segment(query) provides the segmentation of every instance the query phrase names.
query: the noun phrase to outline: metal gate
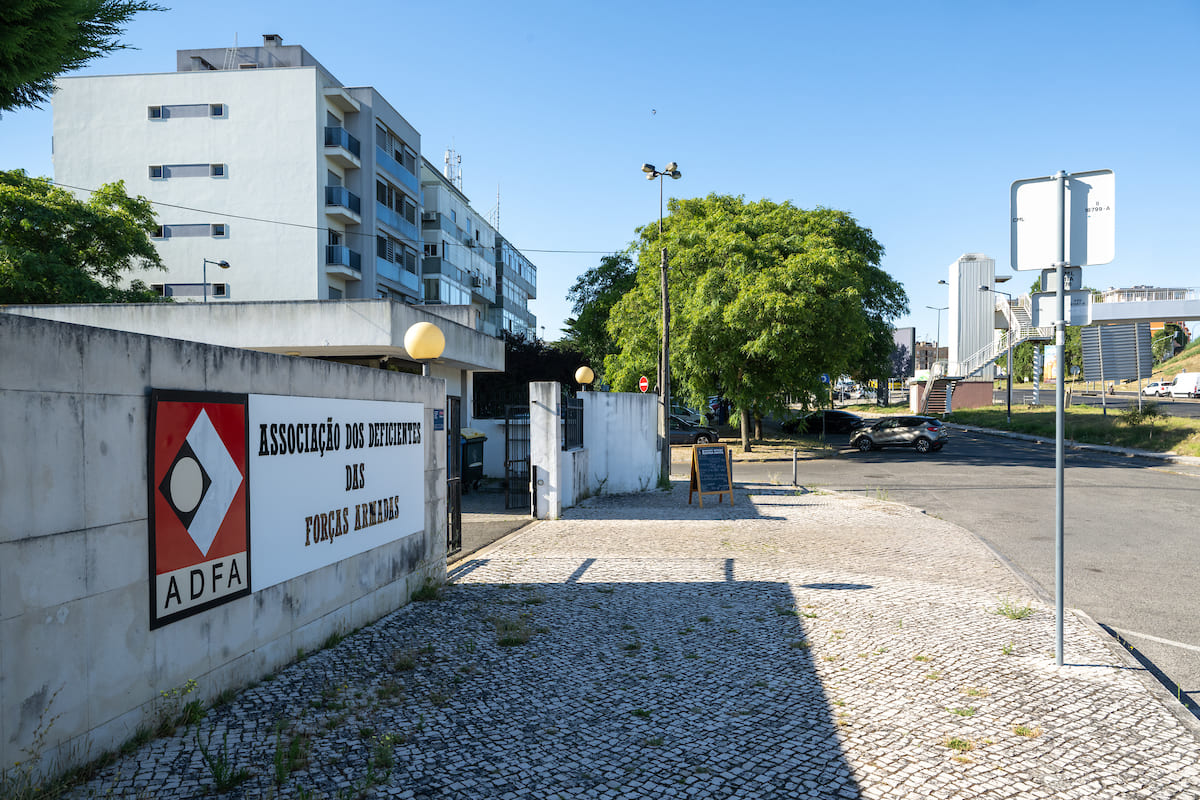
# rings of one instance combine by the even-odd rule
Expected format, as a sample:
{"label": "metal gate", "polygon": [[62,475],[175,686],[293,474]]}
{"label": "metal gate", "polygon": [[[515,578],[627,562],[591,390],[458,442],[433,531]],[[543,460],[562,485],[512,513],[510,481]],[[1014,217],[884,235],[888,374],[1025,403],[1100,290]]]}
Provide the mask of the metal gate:
{"label": "metal gate", "polygon": [[506,406],[505,425],[505,509],[527,508],[532,514],[532,498],[530,483],[530,417],[528,404]]}
{"label": "metal gate", "polygon": [[447,446],[447,508],[448,512],[447,527],[447,557],[459,551],[462,545],[462,481],[460,397],[447,397],[447,422],[446,426]]}

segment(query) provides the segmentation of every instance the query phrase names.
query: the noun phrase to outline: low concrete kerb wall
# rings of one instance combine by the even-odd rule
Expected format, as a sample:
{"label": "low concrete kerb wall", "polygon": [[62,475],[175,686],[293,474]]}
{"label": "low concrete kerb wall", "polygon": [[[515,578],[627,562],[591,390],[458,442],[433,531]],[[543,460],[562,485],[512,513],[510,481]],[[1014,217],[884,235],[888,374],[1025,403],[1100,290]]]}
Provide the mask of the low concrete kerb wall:
{"label": "low concrete kerb wall", "polygon": [[[1076,442],[1072,440],[1066,440],[1065,445],[1073,449],[1092,451],[1124,456],[1152,458],[1181,464],[1200,465],[1200,458],[1180,455],[1112,446]],[[1054,438],[1012,432],[948,422],[948,426],[960,430],[1041,444],[1055,444]]]}

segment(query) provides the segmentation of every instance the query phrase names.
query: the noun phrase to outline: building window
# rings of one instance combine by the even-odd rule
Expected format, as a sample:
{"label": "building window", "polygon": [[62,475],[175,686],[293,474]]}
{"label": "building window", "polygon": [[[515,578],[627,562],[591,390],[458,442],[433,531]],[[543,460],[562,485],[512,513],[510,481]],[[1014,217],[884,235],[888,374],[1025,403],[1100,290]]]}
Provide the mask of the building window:
{"label": "building window", "polygon": [[224,177],[226,165],[222,163],[210,164],[210,177]]}
{"label": "building window", "polygon": [[150,290],[157,294],[159,296],[165,296],[165,288],[164,284],[150,284]]}
{"label": "building window", "polygon": [[430,257],[437,257],[438,253],[438,245],[435,243],[424,243],[424,252],[425,256]]}
{"label": "building window", "polygon": [[224,238],[227,236],[227,229],[225,224],[211,224],[211,237]]}
{"label": "building window", "polygon": [[162,239],[166,238],[166,233],[164,225],[157,225],[154,232],[151,236],[152,239]]}
{"label": "building window", "polygon": [[258,67],[257,63],[243,63],[239,65],[239,69],[245,70],[246,69],[255,69]]}
{"label": "building window", "polygon": [[209,108],[211,117],[218,118],[225,117],[225,105],[221,103],[214,104],[210,104]]}
{"label": "building window", "polygon": [[149,177],[152,179],[162,179],[164,176],[164,169],[162,165],[149,165]]}
{"label": "building window", "polygon": [[333,286],[328,286],[328,299],[333,300],[339,300],[343,298],[343,291],[340,289]]}
{"label": "building window", "polygon": [[155,105],[155,106],[148,106],[148,118],[153,119],[161,119],[163,116],[162,106]]}

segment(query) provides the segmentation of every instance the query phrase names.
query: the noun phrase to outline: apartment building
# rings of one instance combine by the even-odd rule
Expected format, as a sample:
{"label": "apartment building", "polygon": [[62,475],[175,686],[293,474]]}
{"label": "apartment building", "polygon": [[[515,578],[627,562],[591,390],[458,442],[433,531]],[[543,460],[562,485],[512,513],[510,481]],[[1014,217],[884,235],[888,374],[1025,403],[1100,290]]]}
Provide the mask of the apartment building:
{"label": "apartment building", "polygon": [[497,283],[496,300],[490,312],[490,321],[499,330],[532,339],[536,338],[536,318],[528,309],[529,300],[536,299],[537,267],[502,235],[496,234],[495,267]]}
{"label": "apartment building", "polygon": [[470,204],[468,199],[452,178],[442,173],[426,159],[421,158],[420,179],[424,202],[422,217],[423,256],[422,273],[424,300],[427,304],[444,304],[470,307],[469,326],[495,337],[499,332],[488,320],[489,310],[496,301],[497,285],[495,261],[496,231]]}
{"label": "apartment building", "polygon": [[168,270],[151,278],[164,294],[180,300],[302,300],[382,298],[421,302],[420,137],[416,129],[372,87],[346,87],[300,45],[285,46],[278,35],[265,35],[262,46],[178,51],[175,73],[61,78],[54,99],[54,162],[56,181],[86,190],[122,178],[128,191],[154,200],[160,225],[154,241]]}

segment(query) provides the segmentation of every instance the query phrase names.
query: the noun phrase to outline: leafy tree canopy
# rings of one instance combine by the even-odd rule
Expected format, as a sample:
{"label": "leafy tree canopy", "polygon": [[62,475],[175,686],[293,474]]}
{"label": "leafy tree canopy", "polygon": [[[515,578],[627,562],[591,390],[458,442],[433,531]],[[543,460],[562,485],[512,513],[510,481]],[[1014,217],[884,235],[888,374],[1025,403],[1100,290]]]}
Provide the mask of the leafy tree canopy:
{"label": "leafy tree canopy", "polygon": [[138,0],[5,0],[0,5],[0,111],[9,111],[24,107],[35,107],[48,100],[54,89],[54,78],[82,67],[91,60],[128,46],[117,41],[127,24],[137,12],[165,10],[155,4]]}
{"label": "leafy tree canopy", "polygon": [[820,373],[875,377],[886,373],[893,345],[891,320],[908,310],[903,287],[878,267],[884,248],[846,212],[823,208],[804,210],[791,204],[714,194],[704,198],[671,200],[661,241],[656,224],[641,227],[636,285],[612,308],[608,329],[619,351],[605,359],[606,379],[616,390],[631,391],[641,374],[655,375],[660,339],[660,248],[665,245],[669,253],[672,326],[671,365],[676,380],[686,397],[694,400],[721,393],[743,411],[743,443],[748,445],[747,416],[781,408],[788,394],[806,403],[810,395],[821,396]]}
{"label": "leafy tree canopy", "polygon": [[573,303],[573,317],[567,319],[564,330],[566,334],[565,343],[583,355],[584,363],[592,367],[599,377],[603,372],[604,357],[617,351],[607,326],[612,307],[634,286],[637,269],[627,252],[603,256],[600,265],[588,270],[578,278],[567,294],[567,299]]}
{"label": "leafy tree canopy", "polygon": [[120,285],[127,272],[136,269],[164,268],[149,236],[156,228],[151,204],[142,197],[131,198],[126,194],[123,181],[104,185],[84,202],[43,178],[30,178],[22,171],[0,171],[0,304],[142,302],[160,300],[141,280],[133,280],[126,289]]}

